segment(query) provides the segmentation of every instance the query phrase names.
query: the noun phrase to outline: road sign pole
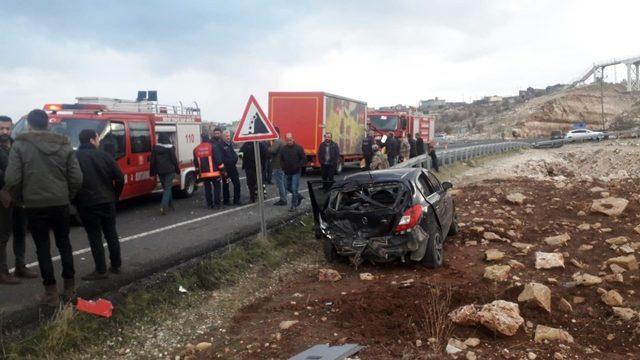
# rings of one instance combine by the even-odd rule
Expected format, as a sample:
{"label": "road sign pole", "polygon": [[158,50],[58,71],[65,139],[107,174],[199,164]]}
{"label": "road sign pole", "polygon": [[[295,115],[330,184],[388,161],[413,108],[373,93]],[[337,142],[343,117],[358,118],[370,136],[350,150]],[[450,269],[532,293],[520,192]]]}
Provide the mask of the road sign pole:
{"label": "road sign pole", "polygon": [[253,146],[255,157],[255,162],[257,185],[259,212],[260,212],[261,230],[261,236],[264,240],[266,237],[266,225],[264,203],[264,195],[262,177],[261,157],[260,150],[260,145],[258,141],[254,141]]}

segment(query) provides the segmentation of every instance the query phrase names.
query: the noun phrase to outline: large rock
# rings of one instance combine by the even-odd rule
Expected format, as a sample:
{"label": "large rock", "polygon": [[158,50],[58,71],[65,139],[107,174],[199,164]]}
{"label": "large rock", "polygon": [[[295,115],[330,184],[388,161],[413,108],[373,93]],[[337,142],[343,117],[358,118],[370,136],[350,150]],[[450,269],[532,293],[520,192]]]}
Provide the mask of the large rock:
{"label": "large rock", "polygon": [[195,350],[199,352],[205,351],[213,347],[212,343],[208,342],[200,342],[195,346]]}
{"label": "large rock", "polygon": [[465,343],[460,340],[454,338],[450,338],[446,347],[446,352],[449,354],[455,354],[467,349],[467,347]]}
{"label": "large rock", "polygon": [[564,259],[563,254],[559,253],[536,252],[536,261],[535,265],[536,269],[550,269],[560,267],[564,268]]}
{"label": "large rock", "polygon": [[597,276],[592,275],[587,273],[583,274],[578,273],[573,275],[573,280],[576,281],[577,285],[586,286],[591,286],[596,285],[602,283],[603,279]]}
{"label": "large rock", "polygon": [[524,320],[520,315],[518,304],[501,300],[496,300],[489,304],[484,305],[477,315],[479,323],[491,330],[509,336],[513,336],[524,322]]}
{"label": "large rock", "polygon": [[568,233],[564,233],[564,234],[548,237],[544,239],[544,242],[549,245],[556,246],[561,246],[566,245],[567,241],[571,239],[570,235]]}
{"label": "large rock", "polygon": [[624,236],[618,236],[620,237],[616,237],[605,240],[606,243],[612,245],[620,245],[624,244],[628,242],[628,238]]}
{"label": "large rock", "polygon": [[524,203],[527,197],[520,193],[511,193],[506,196],[506,199],[511,203],[520,205]]}
{"label": "large rock", "polygon": [[638,262],[635,256],[636,255],[627,255],[625,256],[618,256],[620,257],[611,258],[605,261],[604,267],[608,266],[611,264],[615,264],[623,267],[627,269],[628,270],[638,270],[639,268]]}
{"label": "large rock", "polygon": [[640,225],[639,225],[635,227],[634,230],[636,233],[640,234]]}
{"label": "large rock", "polygon": [[634,318],[639,314],[630,308],[614,307],[612,307],[612,309],[615,315],[620,318],[626,321],[630,321],[634,319]]}
{"label": "large rock", "polygon": [[451,321],[456,324],[461,325],[469,326],[476,325],[478,322],[477,315],[478,311],[478,307],[474,304],[470,304],[461,307],[449,313],[448,315]]}
{"label": "large rock", "polygon": [[457,324],[470,326],[480,324],[493,331],[509,336],[513,336],[524,322],[524,320],[520,315],[518,304],[501,300],[497,300],[490,303],[486,304],[481,307],[472,304],[463,306],[449,313],[449,317],[451,321]]}
{"label": "large rock", "polygon": [[502,239],[500,236],[493,232],[484,232],[483,237],[485,240],[492,241],[501,241]]}
{"label": "large rock", "polygon": [[542,284],[533,282],[525,285],[524,289],[518,297],[518,302],[525,302],[534,301],[538,305],[547,311],[551,313],[551,290],[546,286]]}
{"label": "large rock", "polygon": [[496,249],[490,249],[486,251],[485,252],[485,260],[490,261],[495,261],[503,259],[505,254],[503,252]]}
{"label": "large rock", "polygon": [[562,342],[573,343],[574,341],[573,337],[567,332],[561,329],[554,328],[541,325],[537,325],[535,332],[535,342],[542,342],[546,340],[551,341],[558,341]]}
{"label": "large rock", "polygon": [[534,247],[534,244],[518,242],[514,242],[510,245],[520,250],[524,253],[526,254],[527,253]]}
{"label": "large rock", "polygon": [[613,283],[624,283],[624,278],[622,274],[623,273],[616,273],[614,274],[609,274],[603,277],[606,282]]}
{"label": "large rock", "polygon": [[623,305],[624,301],[624,300],[620,294],[615,290],[610,290],[601,295],[601,299],[604,303],[610,306],[619,306]]}
{"label": "large rock", "polygon": [[558,303],[558,307],[562,312],[567,313],[573,313],[573,308],[570,302],[563,298],[561,298]]}
{"label": "large rock", "polygon": [[287,320],[285,321],[281,321],[279,325],[279,328],[282,330],[286,330],[290,328],[299,322],[298,320]]}
{"label": "large rock", "polygon": [[621,214],[625,209],[629,202],[629,201],[623,198],[607,197],[608,198],[597,199],[593,201],[591,208],[591,212],[597,212],[605,214],[609,216],[617,216]]}
{"label": "large rock", "polygon": [[323,268],[318,270],[318,280],[321,281],[327,281],[334,282],[338,281],[342,279],[341,274],[336,271],[332,269],[329,269]]}
{"label": "large rock", "polygon": [[484,278],[494,281],[499,282],[503,282],[508,280],[509,274],[511,267],[508,265],[493,265],[485,268]]}

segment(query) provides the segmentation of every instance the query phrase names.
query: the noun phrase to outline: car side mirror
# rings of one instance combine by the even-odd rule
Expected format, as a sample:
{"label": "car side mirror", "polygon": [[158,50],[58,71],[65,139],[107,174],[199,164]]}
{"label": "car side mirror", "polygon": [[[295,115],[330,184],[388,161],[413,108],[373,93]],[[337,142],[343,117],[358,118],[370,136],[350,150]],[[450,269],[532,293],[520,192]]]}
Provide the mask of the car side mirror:
{"label": "car side mirror", "polygon": [[453,186],[454,185],[450,182],[446,181],[442,183],[442,186],[445,191],[446,191],[452,188]]}

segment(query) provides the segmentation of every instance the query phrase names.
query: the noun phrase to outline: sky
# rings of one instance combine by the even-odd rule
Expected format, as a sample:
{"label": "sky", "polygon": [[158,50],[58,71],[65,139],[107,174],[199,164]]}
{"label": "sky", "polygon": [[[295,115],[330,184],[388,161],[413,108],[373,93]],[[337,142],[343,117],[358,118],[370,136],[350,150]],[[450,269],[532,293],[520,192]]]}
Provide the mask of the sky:
{"label": "sky", "polygon": [[[437,97],[452,101],[471,101],[486,95],[515,95],[517,90],[569,82],[581,75],[595,62],[618,58],[639,56],[637,20],[640,9],[639,1],[541,0],[496,1],[486,0],[304,1],[205,1],[152,1],[0,0],[0,112],[16,119],[34,108],[41,108],[46,103],[74,102],[75,96],[97,96],[134,99],[138,90],[157,90],[160,102],[169,104],[198,102],[205,121],[232,122],[240,117],[249,96],[253,93],[266,111],[268,91],[324,91],[365,101],[372,107],[400,104],[417,105],[420,100]],[[607,81],[626,79],[626,67],[607,70]]]}

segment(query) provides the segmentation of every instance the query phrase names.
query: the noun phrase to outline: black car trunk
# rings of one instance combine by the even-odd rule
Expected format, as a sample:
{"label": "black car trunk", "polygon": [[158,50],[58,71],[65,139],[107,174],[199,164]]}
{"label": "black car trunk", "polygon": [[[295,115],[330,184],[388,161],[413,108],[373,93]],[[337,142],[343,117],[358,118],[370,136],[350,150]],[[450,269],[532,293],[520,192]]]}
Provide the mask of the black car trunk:
{"label": "black car trunk", "polygon": [[390,183],[381,183],[365,184],[353,187],[347,187],[333,190],[329,200],[329,205],[324,213],[331,232],[341,237],[365,239],[390,235],[411,199],[410,191],[402,183],[394,182]]}

